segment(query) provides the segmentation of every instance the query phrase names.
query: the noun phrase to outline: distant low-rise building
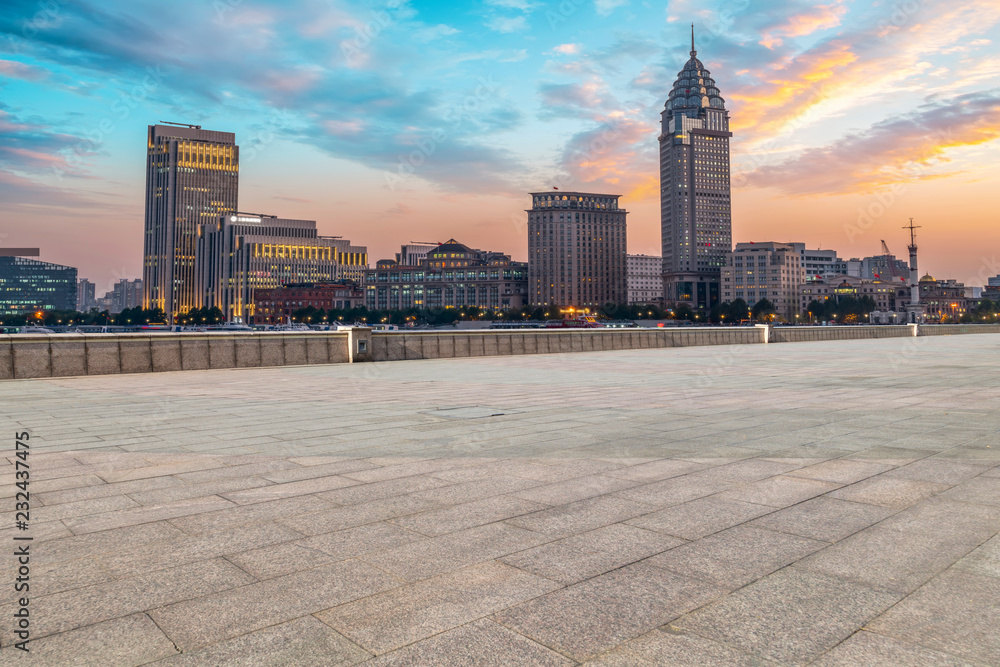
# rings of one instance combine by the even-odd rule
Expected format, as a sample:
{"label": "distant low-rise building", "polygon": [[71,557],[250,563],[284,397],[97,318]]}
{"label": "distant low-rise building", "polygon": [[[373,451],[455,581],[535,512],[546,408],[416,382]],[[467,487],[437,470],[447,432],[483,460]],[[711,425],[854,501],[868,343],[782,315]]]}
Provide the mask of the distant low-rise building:
{"label": "distant low-rise building", "polygon": [[953,279],[941,280],[936,280],[930,274],[926,274],[919,280],[920,303],[925,309],[927,320],[932,321],[952,321],[957,320],[974,309],[978,300],[966,296],[966,289],[964,284]]}
{"label": "distant low-rise building", "polygon": [[995,302],[1000,300],[1000,275],[988,278],[987,283],[982,292],[981,297],[984,299],[988,299]]}
{"label": "distant low-rise building", "polygon": [[427,253],[417,264],[399,264],[393,260],[379,260],[376,269],[368,271],[365,288],[366,294],[366,306],[370,309],[393,309],[476,306],[484,308],[501,309],[519,308],[527,303],[527,263],[511,261],[510,256],[502,253],[473,249],[451,238]]}
{"label": "distant low-rise building", "polygon": [[725,263],[721,271],[721,283],[722,301],[727,303],[741,298],[751,307],[760,300],[767,299],[774,307],[777,315],[791,322],[798,311],[798,288],[804,282],[805,276],[800,253],[793,244],[773,242],[738,243],[733,251],[725,255]]}
{"label": "distant low-rise building", "polygon": [[644,305],[649,304],[662,305],[664,300],[662,269],[662,257],[658,256],[637,254],[635,255],[629,254],[626,259],[627,303],[631,305]]}
{"label": "distant low-rise building", "polygon": [[0,250],[0,315],[29,315],[35,312],[48,310],[69,311],[76,310],[77,296],[77,268],[37,260],[40,251],[36,248],[10,248]]}
{"label": "distant low-rise building", "polygon": [[295,311],[303,308],[312,307],[323,310],[340,309],[348,309],[363,306],[365,302],[365,294],[363,289],[353,282],[334,282],[332,283],[316,283],[290,284],[270,289],[260,289],[255,292],[254,323],[273,324],[280,324],[288,321]]}
{"label": "distant low-rise building", "polygon": [[828,276],[821,280],[809,281],[799,286],[799,313],[807,318],[810,316],[809,304],[814,301],[824,302],[832,299],[838,303],[841,298],[849,296],[855,298],[870,297],[875,303],[875,310],[882,312],[894,312],[905,313],[909,295],[907,285],[878,280],[872,280],[841,274]]}

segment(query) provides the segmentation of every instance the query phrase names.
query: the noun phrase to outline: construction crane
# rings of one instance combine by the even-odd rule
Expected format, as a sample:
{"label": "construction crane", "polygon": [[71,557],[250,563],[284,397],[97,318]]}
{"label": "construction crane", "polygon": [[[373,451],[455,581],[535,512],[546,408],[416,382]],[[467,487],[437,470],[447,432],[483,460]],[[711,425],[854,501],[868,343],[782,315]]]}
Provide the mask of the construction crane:
{"label": "construction crane", "polygon": [[906,278],[900,274],[895,258],[890,251],[885,241],[886,240],[881,240],[883,254],[886,258],[886,262],[888,263],[890,272],[894,280],[897,278],[905,282]]}

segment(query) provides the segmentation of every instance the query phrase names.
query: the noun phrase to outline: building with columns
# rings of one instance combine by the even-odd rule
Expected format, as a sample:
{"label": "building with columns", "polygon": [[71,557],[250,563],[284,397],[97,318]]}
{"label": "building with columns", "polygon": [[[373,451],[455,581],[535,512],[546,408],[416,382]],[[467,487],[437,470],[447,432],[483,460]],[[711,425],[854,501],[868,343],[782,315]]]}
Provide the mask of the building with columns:
{"label": "building with columns", "polygon": [[690,58],[679,73],[661,115],[661,132],[659,136],[662,252],[663,262],[664,296],[667,303],[686,304],[694,308],[709,308],[724,298],[720,295],[720,272],[732,247],[730,178],[729,115],[716,83],[696,55],[693,26]]}

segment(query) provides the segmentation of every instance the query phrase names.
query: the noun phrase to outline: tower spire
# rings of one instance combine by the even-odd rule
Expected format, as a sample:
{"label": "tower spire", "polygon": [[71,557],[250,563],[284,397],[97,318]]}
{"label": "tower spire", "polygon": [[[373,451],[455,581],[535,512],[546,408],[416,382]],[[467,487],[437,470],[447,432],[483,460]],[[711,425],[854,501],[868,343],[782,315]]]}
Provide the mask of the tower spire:
{"label": "tower spire", "polygon": [[690,55],[694,56],[698,55],[695,49],[694,32],[694,25],[692,22],[691,27],[691,50]]}

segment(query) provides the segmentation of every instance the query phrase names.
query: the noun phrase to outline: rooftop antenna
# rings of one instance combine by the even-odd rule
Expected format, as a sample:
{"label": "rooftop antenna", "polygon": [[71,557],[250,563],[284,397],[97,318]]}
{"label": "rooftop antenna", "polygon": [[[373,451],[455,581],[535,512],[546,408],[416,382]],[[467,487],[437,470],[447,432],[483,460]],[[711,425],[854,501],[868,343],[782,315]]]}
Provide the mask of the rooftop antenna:
{"label": "rooftop antenna", "polygon": [[190,124],[174,122],[164,121],[158,121],[159,123],[167,125],[172,125],[191,128],[192,129],[196,129],[200,130],[202,126]]}
{"label": "rooftop antenna", "polygon": [[694,56],[698,55],[695,49],[694,32],[694,25],[692,22],[691,27],[691,50],[690,55]]}
{"label": "rooftop antenna", "polygon": [[916,229],[920,228],[920,226],[915,226],[913,223],[913,218],[910,218],[910,224],[902,228],[910,230],[911,240],[910,247],[913,251],[916,249],[915,234]]}

